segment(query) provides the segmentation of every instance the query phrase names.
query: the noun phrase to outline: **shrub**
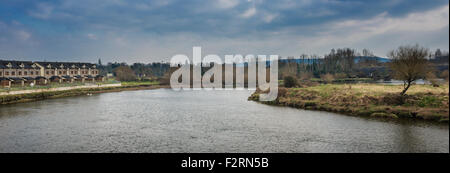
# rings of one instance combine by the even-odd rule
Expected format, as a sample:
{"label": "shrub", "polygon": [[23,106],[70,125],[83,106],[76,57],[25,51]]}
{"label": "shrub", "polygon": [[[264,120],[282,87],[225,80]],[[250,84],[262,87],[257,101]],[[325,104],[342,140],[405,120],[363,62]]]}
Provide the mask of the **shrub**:
{"label": "shrub", "polygon": [[285,76],[284,79],[284,86],[287,88],[291,88],[297,86],[297,79],[292,76]]}
{"label": "shrub", "polygon": [[447,70],[443,71],[440,75],[440,77],[444,79],[448,82],[449,80],[449,72],[450,71]]}
{"label": "shrub", "polygon": [[439,83],[435,74],[433,73],[435,72],[429,72],[427,73],[425,78],[430,82],[432,86],[439,86]]}
{"label": "shrub", "polygon": [[288,91],[286,88],[280,87],[278,89],[278,98],[281,97],[287,96],[286,95]]}
{"label": "shrub", "polygon": [[331,83],[334,79],[334,76],[332,74],[326,73],[328,74],[321,75],[321,79],[325,82],[327,83]]}
{"label": "shrub", "polygon": [[418,102],[418,106],[421,107],[437,107],[441,106],[441,100],[439,98],[432,96],[425,96]]}
{"label": "shrub", "polygon": [[343,73],[336,73],[334,76],[334,78],[339,79],[344,79],[348,77],[347,74]]}

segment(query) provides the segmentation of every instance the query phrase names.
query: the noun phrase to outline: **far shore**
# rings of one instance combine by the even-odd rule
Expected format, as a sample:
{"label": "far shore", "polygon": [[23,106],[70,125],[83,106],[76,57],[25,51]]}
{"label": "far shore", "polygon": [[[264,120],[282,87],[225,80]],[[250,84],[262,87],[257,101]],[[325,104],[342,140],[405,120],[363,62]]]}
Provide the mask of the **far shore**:
{"label": "far shore", "polygon": [[146,90],[164,88],[168,88],[171,86],[165,85],[161,85],[158,83],[136,82],[124,83],[95,85],[74,86],[70,87],[64,87],[44,89],[28,90],[20,90],[0,93],[0,105],[12,104],[19,103],[29,102],[47,99],[75,96],[96,94],[110,92],[115,92],[137,90]]}

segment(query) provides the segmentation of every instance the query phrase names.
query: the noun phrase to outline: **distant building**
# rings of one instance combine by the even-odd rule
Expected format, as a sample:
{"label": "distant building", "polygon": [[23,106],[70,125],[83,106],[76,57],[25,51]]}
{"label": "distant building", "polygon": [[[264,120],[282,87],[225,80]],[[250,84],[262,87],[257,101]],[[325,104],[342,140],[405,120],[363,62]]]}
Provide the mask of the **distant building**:
{"label": "distant building", "polygon": [[82,82],[89,81],[93,82],[96,81],[103,81],[104,77],[100,75],[98,70],[96,64],[88,63],[60,62],[42,62],[20,61],[14,61],[0,60],[0,86],[5,87],[9,87],[14,84],[23,85],[27,83],[40,84],[46,84],[49,82],[71,82],[78,81]]}

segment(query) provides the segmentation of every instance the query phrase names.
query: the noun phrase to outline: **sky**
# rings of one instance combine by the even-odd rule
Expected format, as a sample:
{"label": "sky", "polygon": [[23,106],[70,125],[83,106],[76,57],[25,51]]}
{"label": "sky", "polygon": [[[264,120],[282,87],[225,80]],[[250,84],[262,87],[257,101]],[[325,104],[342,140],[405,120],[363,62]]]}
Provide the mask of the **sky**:
{"label": "sky", "polygon": [[438,49],[449,51],[449,0],[443,0],[275,0],[122,0],[38,0],[34,1],[20,0],[0,0],[0,59],[18,60],[61,61],[72,61],[95,62],[100,58],[104,62],[141,62],[145,63],[167,61],[176,54],[185,54],[192,57],[192,46],[202,46],[202,56],[209,54],[217,54],[221,56],[228,54],[243,54],[292,56],[296,57],[304,53],[309,54],[324,55],[334,48],[353,48],[360,51],[364,48],[371,50],[378,56],[385,57],[389,51],[403,45],[419,44],[432,50]]}

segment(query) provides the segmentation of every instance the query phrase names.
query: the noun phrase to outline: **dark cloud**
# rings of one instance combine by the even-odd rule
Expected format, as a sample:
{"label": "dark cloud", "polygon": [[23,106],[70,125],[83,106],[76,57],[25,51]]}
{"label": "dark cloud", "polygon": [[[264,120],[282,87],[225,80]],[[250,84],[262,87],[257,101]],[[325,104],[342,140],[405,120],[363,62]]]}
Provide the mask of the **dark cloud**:
{"label": "dark cloud", "polygon": [[[159,0],[148,1],[144,0],[127,1],[123,0],[58,0],[46,1],[2,0],[0,4],[0,56],[7,57],[20,57],[26,59],[39,58],[45,57],[51,59],[66,59],[75,58],[93,61],[98,57],[115,60],[119,57],[137,57],[132,60],[140,60],[144,57],[151,57],[150,61],[157,61],[162,58],[169,57],[192,46],[201,46],[210,47],[211,51],[226,52],[242,50],[242,46],[247,47],[249,51],[270,52],[295,55],[300,51],[321,53],[335,45],[319,39],[328,33],[351,34],[346,32],[333,31],[333,26],[340,22],[374,20],[383,13],[385,18],[400,19],[407,19],[409,14],[426,12],[448,6],[448,0],[427,1],[423,0],[380,0],[376,1],[348,0],[281,0],[277,1],[261,0]],[[305,40],[311,40],[315,42],[313,47],[306,45]],[[446,44],[429,46],[442,46],[448,50],[448,36]],[[294,43],[287,44],[282,41],[289,41]],[[442,39],[434,42],[443,43]],[[323,48],[318,48],[323,41]],[[131,61],[125,58],[121,61]],[[377,42],[381,36],[377,35]],[[427,34],[428,29],[422,33]],[[434,41],[424,41],[429,43]],[[378,50],[382,52],[387,50]]]}

